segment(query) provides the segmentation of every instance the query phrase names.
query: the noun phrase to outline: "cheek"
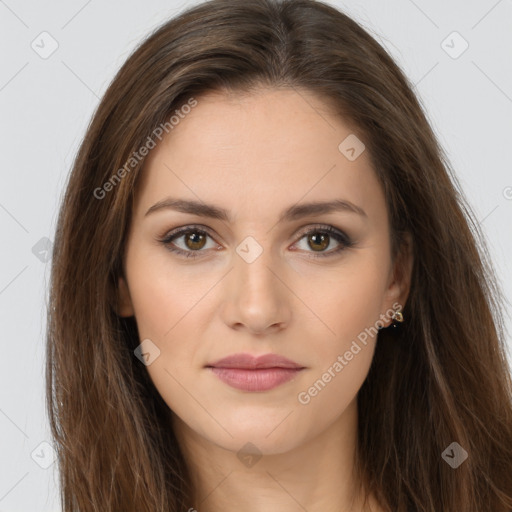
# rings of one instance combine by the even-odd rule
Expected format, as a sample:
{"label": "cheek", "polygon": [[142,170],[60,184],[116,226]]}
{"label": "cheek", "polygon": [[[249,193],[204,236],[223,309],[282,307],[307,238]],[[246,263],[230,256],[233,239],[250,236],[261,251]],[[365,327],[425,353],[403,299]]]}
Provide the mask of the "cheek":
{"label": "cheek", "polygon": [[311,337],[312,357],[314,364],[296,397],[299,409],[299,413],[305,424],[309,424],[309,435],[313,435],[317,429],[326,427],[336,421],[356,398],[359,390],[367,376],[374,354],[377,332],[375,322],[379,318],[382,290],[379,286],[379,276],[373,273],[367,273],[341,277],[333,282],[328,293],[323,294],[317,303],[319,313],[335,334],[330,333],[320,338]]}
{"label": "cheek", "polygon": [[306,414],[315,411],[334,418],[354,399],[368,372],[373,358],[379,317],[385,311],[381,310],[387,279],[388,261],[380,261],[378,255],[368,251],[365,255],[360,253],[330,275],[328,280],[315,280],[320,286],[299,291],[315,313],[315,320],[309,320],[310,327],[315,322],[319,327],[317,336],[307,324],[303,326],[309,338],[312,369],[308,382],[302,389],[303,395],[297,397],[299,402],[309,410]]}
{"label": "cheek", "polygon": [[[217,276],[208,275],[198,277],[191,266],[169,265],[169,256],[163,251],[153,249],[147,251],[134,249],[128,254],[127,265],[127,277],[140,340],[150,339],[156,346],[159,352],[157,357],[146,368],[155,386],[169,406],[179,408],[186,405],[187,391],[193,389],[194,372],[198,369],[202,360],[201,344],[204,339],[204,330],[209,318],[204,310],[210,297],[208,292],[218,280]],[[182,399],[186,401],[181,404]]]}
{"label": "cheek", "polygon": [[[298,281],[294,291],[308,307],[306,311],[307,320],[302,326],[314,342],[317,354],[321,354],[322,364],[326,363],[326,358],[350,349],[351,340],[370,338],[368,331],[373,332],[372,328],[376,328],[380,315],[384,313],[382,306],[387,284],[388,261],[381,261],[377,253],[368,251],[352,254],[339,267],[328,272],[315,270],[301,273],[305,277]],[[317,334],[314,333],[313,326],[317,326]]]}
{"label": "cheek", "polygon": [[165,250],[153,248],[151,252],[147,251],[134,252],[127,262],[127,274],[132,302],[141,338],[148,338],[158,340],[163,343],[172,338],[187,324],[194,325],[194,315],[197,319],[198,310],[195,309],[215,282],[214,277],[207,275],[200,279],[195,275],[192,266],[170,265],[171,255],[166,254]]}
{"label": "cheek", "polygon": [[213,284],[203,280],[199,280],[188,274],[188,269],[175,265],[173,270],[164,257],[145,259],[141,258],[132,260],[131,273],[128,277],[130,284],[130,291],[140,340],[150,339],[159,350],[159,354],[146,368],[153,385],[171,410],[184,417],[191,423],[195,417],[203,420],[197,426],[198,431],[205,424],[211,429],[216,428],[204,418],[204,409],[199,405],[204,402],[203,391],[197,387],[197,372],[201,354],[202,330],[201,311],[205,301],[201,301]]}

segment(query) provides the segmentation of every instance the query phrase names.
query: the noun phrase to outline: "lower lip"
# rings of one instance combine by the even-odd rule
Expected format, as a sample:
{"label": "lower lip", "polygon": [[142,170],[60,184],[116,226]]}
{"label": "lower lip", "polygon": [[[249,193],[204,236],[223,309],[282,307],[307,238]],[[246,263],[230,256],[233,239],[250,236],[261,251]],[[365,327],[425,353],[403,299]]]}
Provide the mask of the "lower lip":
{"label": "lower lip", "polygon": [[295,369],[287,368],[270,368],[249,370],[245,369],[225,368],[211,367],[212,372],[222,381],[234,388],[246,391],[267,391],[293,379],[301,370],[300,368]]}

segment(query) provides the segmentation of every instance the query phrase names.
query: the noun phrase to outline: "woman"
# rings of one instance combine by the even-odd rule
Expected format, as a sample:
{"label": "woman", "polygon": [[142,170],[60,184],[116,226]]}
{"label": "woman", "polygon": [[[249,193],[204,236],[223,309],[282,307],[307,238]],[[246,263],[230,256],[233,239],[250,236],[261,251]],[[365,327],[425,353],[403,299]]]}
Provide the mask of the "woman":
{"label": "woman", "polygon": [[59,459],[63,509],[67,511],[297,511],[512,511],[512,389],[505,351],[500,295],[477,225],[409,83],[383,48],[354,21],[326,4],[310,0],[245,2],[212,0],[191,9],[162,26],[133,53],[112,82],[96,112],[79,151],[62,204],[55,241],[48,322],[47,404]]}

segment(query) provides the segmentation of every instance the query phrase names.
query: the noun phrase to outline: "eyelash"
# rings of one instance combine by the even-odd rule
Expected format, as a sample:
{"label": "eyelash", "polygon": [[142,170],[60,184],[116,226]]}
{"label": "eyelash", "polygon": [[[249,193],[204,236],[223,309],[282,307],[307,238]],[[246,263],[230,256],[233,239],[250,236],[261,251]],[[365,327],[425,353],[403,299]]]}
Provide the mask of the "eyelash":
{"label": "eyelash", "polygon": [[[302,231],[299,241],[306,236],[313,233],[326,234],[335,239],[341,245],[337,248],[326,252],[320,252],[316,254],[314,251],[306,251],[313,254],[309,257],[318,258],[325,258],[333,256],[348,248],[352,247],[354,244],[347,235],[331,226],[327,225],[320,225],[303,232]],[[191,225],[183,228],[179,228],[166,234],[166,235],[157,239],[157,241],[163,244],[167,250],[187,258],[195,258],[200,257],[199,253],[206,252],[202,250],[198,250],[194,251],[190,250],[186,251],[172,246],[171,242],[187,234],[196,233],[209,236],[213,238],[205,229],[200,226]]]}

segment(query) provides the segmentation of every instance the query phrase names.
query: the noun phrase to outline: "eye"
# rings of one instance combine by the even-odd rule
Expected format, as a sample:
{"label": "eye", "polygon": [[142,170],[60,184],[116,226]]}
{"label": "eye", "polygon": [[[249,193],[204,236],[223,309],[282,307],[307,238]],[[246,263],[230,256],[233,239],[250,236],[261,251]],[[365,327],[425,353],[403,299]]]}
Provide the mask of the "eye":
{"label": "eye", "polygon": [[[207,231],[195,226],[188,226],[184,228],[180,228],[169,233],[166,236],[159,240],[168,250],[179,255],[191,258],[198,257],[203,248],[212,248],[210,247],[206,247],[207,237],[211,237]],[[175,241],[180,239],[183,239],[180,246]]]}
{"label": "eye", "polygon": [[[301,233],[302,237],[299,241],[306,239],[304,251],[312,253],[310,257],[329,257],[339,253],[345,249],[353,246],[354,245],[351,239],[344,233],[329,225],[323,225],[308,229],[307,231]],[[335,248],[328,251],[325,250],[332,244],[333,238],[338,245]]]}

